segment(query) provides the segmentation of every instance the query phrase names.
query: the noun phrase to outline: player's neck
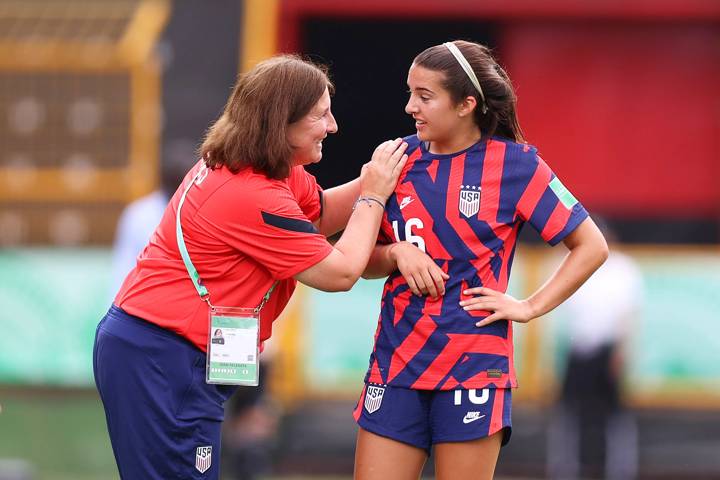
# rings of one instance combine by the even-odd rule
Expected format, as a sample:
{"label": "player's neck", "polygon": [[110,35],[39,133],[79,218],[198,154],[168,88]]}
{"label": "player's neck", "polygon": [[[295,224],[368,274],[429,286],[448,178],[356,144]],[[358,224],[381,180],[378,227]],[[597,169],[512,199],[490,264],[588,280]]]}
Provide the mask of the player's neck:
{"label": "player's neck", "polygon": [[456,130],[452,137],[446,140],[434,141],[430,141],[429,148],[430,153],[441,155],[446,154],[450,154],[462,151],[470,147],[479,141],[482,135],[479,128],[474,123],[470,127]]}

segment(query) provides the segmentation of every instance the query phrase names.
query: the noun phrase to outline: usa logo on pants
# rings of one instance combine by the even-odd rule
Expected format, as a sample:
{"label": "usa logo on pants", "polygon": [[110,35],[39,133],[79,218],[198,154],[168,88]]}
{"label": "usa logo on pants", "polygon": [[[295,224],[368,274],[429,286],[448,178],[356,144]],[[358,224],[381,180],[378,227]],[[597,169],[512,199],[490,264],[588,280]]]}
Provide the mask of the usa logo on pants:
{"label": "usa logo on pants", "polygon": [[371,414],[379,409],[381,405],[384,393],[384,387],[368,386],[367,390],[364,404],[367,411]]}
{"label": "usa logo on pants", "polygon": [[210,468],[212,459],[212,446],[205,446],[201,447],[197,447],[196,451],[195,464],[196,469],[201,473],[205,472]]}

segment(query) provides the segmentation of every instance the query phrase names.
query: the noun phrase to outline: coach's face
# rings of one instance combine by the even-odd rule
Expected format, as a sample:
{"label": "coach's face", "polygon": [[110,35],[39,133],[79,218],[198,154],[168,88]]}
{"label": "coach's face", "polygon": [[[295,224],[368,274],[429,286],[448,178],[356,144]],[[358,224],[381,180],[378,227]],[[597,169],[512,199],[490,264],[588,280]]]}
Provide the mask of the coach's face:
{"label": "coach's face", "polygon": [[337,132],[338,127],[331,110],[331,100],[327,87],[322,96],[307,115],[288,127],[288,141],[293,148],[292,165],[305,165],[319,162],[322,157],[322,143],[328,134]]}

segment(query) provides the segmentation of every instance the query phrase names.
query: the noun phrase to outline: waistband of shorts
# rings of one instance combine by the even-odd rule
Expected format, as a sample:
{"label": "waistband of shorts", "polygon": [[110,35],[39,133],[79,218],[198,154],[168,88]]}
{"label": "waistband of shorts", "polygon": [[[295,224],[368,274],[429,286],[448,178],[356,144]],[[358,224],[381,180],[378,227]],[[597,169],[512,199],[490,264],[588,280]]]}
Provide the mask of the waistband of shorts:
{"label": "waistband of shorts", "polygon": [[[200,351],[193,343],[176,333],[144,319],[130,314],[126,312],[121,308],[113,304],[108,311],[106,315],[106,319],[118,321],[117,326],[124,329],[130,328],[134,330],[139,329],[146,332],[149,331],[167,338],[169,340],[191,347],[195,350]],[[103,327],[112,333],[113,325],[106,322]]]}
{"label": "waistband of shorts", "polygon": [[487,389],[500,391],[509,390],[512,392],[516,387],[512,386],[498,386],[496,383],[492,382],[476,387],[465,387],[461,385],[451,388],[446,388],[442,389],[438,388],[411,388],[410,386],[402,385],[395,385],[391,383],[383,384],[372,382],[365,380],[364,383],[365,387],[387,388],[399,390],[410,390],[420,392],[427,392],[431,393],[436,392],[445,392],[459,390],[467,391],[470,390],[480,390]]}

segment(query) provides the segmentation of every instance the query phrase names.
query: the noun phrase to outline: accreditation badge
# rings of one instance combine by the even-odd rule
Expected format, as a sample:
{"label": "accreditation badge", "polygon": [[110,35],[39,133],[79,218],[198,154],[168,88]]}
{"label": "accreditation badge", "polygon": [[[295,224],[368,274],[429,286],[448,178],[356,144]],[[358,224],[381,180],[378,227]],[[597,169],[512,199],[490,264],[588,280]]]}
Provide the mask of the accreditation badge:
{"label": "accreditation badge", "polygon": [[209,327],[207,349],[206,374],[206,382],[210,384],[217,384],[257,386],[259,382],[259,312],[252,308],[244,308],[212,306],[209,313]]}

